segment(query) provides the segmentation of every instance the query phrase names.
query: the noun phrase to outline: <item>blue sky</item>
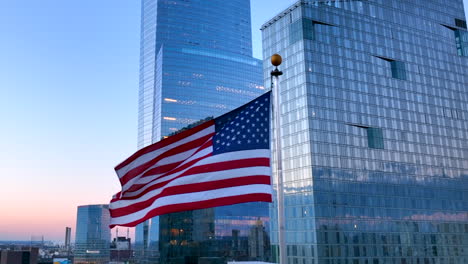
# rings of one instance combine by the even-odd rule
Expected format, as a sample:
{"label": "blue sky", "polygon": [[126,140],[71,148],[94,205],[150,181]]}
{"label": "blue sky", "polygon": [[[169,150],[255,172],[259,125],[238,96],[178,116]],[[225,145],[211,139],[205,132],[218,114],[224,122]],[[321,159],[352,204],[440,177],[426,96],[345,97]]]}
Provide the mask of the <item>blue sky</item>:
{"label": "blue sky", "polygon": [[[0,239],[29,239],[30,235],[44,234],[48,239],[61,239],[65,224],[74,228],[77,204],[106,203],[119,186],[113,173],[113,166],[136,149],[138,70],[140,9],[138,1],[127,1],[123,0],[107,1],[82,0],[78,1],[30,0],[25,1],[1,1],[0,6],[0,112],[1,128],[0,135],[0,172],[3,189],[0,195],[0,211],[8,213],[0,215]],[[12,224],[23,224],[23,229],[19,230],[10,228]]]}
{"label": "blue sky", "polygon": [[[0,194],[0,240],[17,239],[28,240],[31,235],[45,235],[45,239],[62,240],[65,226],[75,227],[76,205],[108,202],[112,194],[118,191],[119,185],[113,170],[114,166],[136,150],[140,16],[140,0],[88,0],[70,1],[48,0],[26,0],[22,1],[0,1],[0,176],[2,180],[2,190]],[[254,35],[254,56],[261,57],[260,25],[296,0],[251,0]]]}

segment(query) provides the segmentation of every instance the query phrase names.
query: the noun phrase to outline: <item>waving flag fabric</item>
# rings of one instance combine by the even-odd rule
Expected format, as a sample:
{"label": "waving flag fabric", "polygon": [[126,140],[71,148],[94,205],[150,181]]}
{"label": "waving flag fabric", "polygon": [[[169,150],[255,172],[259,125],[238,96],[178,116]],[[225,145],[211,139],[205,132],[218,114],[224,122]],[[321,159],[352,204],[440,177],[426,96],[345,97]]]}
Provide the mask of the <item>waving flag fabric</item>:
{"label": "waving flag fabric", "polygon": [[222,116],[153,144],[138,151],[115,168],[123,190],[115,195],[110,203],[111,227],[118,225],[132,227],[155,216],[168,213],[257,201],[272,202],[269,128],[270,110],[270,91],[243,106]]}

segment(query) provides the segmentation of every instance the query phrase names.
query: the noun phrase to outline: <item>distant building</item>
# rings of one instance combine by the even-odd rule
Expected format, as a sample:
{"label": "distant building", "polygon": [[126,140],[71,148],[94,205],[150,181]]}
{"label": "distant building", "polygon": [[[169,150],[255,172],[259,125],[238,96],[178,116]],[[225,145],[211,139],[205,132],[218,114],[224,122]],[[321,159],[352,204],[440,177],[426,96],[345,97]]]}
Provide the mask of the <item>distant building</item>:
{"label": "distant building", "polygon": [[111,244],[110,254],[110,258],[111,262],[120,263],[125,263],[130,261],[133,257],[133,251],[131,248],[131,239],[126,237],[115,237]]}
{"label": "distant building", "polygon": [[71,237],[71,227],[66,227],[65,234],[65,248],[68,249],[69,249],[70,245]]}
{"label": "distant building", "polygon": [[248,238],[249,258],[255,260],[260,260],[264,259],[269,254],[271,254],[270,249],[270,242],[268,233],[266,232],[266,228],[263,221],[257,220],[256,224],[250,230]]}
{"label": "distant building", "polygon": [[75,243],[74,260],[74,264],[107,264],[110,259],[110,242],[111,236],[109,227],[110,221],[110,215],[108,205],[87,205],[85,206],[79,206],[77,214],[76,235]]}
{"label": "distant building", "polygon": [[37,264],[38,262],[38,253],[39,249],[35,247],[14,247],[16,248],[5,249],[1,249],[0,252],[0,264]]}

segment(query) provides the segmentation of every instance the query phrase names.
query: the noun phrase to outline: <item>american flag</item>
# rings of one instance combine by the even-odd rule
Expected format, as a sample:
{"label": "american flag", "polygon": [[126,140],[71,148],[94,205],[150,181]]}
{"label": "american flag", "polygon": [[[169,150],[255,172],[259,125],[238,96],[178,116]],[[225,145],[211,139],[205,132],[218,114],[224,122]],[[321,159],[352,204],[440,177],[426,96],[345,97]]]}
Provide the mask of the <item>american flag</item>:
{"label": "american flag", "polygon": [[110,203],[111,227],[118,226],[132,227],[151,218],[162,214],[249,202],[259,201],[272,202],[269,129],[270,120],[270,91],[247,104],[213,120],[209,121],[144,148],[138,151],[115,168],[123,189],[114,196]]}

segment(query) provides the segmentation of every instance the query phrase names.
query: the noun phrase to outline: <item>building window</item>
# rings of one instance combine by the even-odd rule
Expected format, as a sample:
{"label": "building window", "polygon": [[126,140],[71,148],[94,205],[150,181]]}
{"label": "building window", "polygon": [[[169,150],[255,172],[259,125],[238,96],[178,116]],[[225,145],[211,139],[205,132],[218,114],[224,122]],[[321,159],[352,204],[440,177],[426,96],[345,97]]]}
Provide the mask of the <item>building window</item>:
{"label": "building window", "polygon": [[368,147],[370,148],[377,149],[384,149],[383,129],[379,128],[371,127],[366,125],[360,124],[355,124],[349,123],[346,125],[357,127],[361,129],[365,129],[367,134],[368,143]]}
{"label": "building window", "polygon": [[458,29],[454,31],[455,33],[455,38],[456,42],[457,52],[459,56],[464,56],[468,57],[468,31]]}
{"label": "building window", "polygon": [[290,34],[289,32],[290,44],[293,44],[300,40],[305,39],[314,40],[315,32],[314,27],[314,23],[312,20],[303,18],[303,19],[296,20],[296,21],[290,24],[289,28]]}
{"label": "building window", "polygon": [[394,61],[390,61],[391,67],[392,77],[397,79],[406,80],[406,68],[404,62],[393,60]]}
{"label": "building window", "polygon": [[368,145],[369,148],[380,149],[384,149],[383,132],[381,128],[368,127],[367,129]]}
{"label": "building window", "polygon": [[315,40],[315,25],[334,26],[334,25],[319,21],[312,20],[310,19],[303,18],[298,20],[297,20],[289,25],[289,32],[290,44],[293,44],[300,40],[304,39],[311,40]]}
{"label": "building window", "polygon": [[457,27],[467,29],[467,24],[465,20],[457,19],[455,19],[455,24]]}
{"label": "building window", "polygon": [[390,63],[392,77],[398,79],[402,80],[406,80],[406,67],[404,62],[400,61],[399,61],[385,57],[379,56],[374,56],[380,59],[384,60]]}
{"label": "building window", "polygon": [[[455,35],[455,39],[456,43],[457,53],[459,56],[463,56],[468,57],[468,31],[460,29],[458,29],[452,26],[444,25],[446,24],[440,24],[443,26],[448,29],[453,31]],[[456,19],[455,23],[457,27],[466,28],[466,22],[462,20]],[[456,21],[459,20],[458,22]]]}

